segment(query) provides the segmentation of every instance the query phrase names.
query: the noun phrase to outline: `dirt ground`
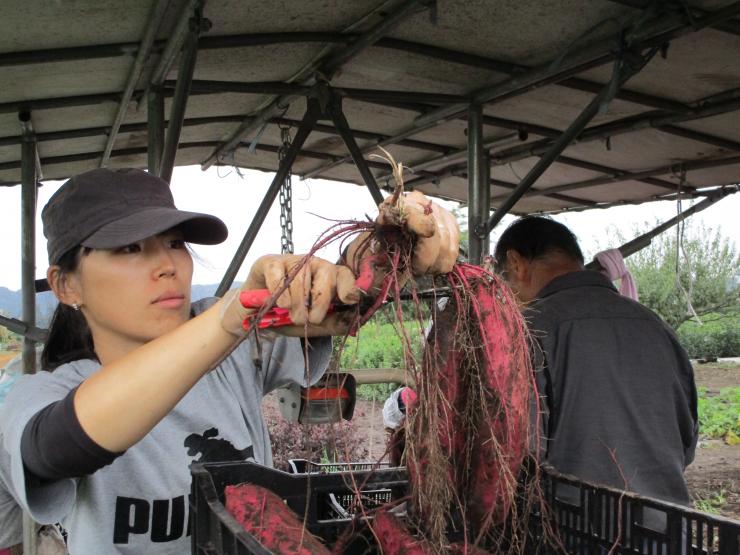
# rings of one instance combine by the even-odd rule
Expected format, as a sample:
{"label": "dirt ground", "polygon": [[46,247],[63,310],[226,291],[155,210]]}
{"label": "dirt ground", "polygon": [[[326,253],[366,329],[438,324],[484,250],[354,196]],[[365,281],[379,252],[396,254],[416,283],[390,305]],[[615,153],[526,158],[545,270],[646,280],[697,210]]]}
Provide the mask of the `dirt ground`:
{"label": "dirt ground", "polygon": [[8,362],[18,354],[14,352],[0,351],[0,368],[2,368]]}
{"label": "dirt ground", "polygon": [[[687,468],[686,477],[693,500],[714,500],[719,514],[740,521],[740,445],[728,445],[721,439],[715,440],[700,440],[694,462]],[[695,364],[695,380],[698,387],[707,387],[707,395],[716,395],[722,387],[740,387],[740,363],[724,363]]]}
{"label": "dirt ground", "polygon": [[[705,500],[712,500],[716,511],[721,515],[740,521],[740,445],[726,445],[723,440],[700,440],[694,461],[687,469],[686,476],[692,498],[696,501]],[[382,427],[382,402],[373,403],[368,401],[357,400],[354,418],[358,432],[366,434],[372,461],[383,457],[387,437]],[[740,386],[740,363],[711,363],[695,365],[695,379],[698,387],[706,387],[708,395],[717,394],[721,388]]]}

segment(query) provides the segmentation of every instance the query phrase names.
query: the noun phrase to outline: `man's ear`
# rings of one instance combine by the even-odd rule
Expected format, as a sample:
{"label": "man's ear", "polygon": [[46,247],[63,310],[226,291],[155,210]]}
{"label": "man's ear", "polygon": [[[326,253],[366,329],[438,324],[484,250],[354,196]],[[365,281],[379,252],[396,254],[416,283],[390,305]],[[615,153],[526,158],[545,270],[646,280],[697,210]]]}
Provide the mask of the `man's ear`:
{"label": "man's ear", "polygon": [[52,291],[60,303],[70,306],[75,305],[82,305],[81,293],[78,281],[73,275],[63,273],[58,265],[51,265],[47,271],[47,280]]}
{"label": "man's ear", "polygon": [[519,252],[513,249],[509,249],[506,254],[507,258],[507,271],[513,279],[520,283],[526,282],[530,275],[530,262],[522,256]]}

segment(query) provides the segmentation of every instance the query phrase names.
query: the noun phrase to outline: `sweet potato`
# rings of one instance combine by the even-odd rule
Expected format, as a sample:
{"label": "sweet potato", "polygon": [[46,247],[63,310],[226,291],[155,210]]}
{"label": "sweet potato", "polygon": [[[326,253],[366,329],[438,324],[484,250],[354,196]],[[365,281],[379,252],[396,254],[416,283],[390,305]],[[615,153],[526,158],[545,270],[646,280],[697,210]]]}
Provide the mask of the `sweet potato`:
{"label": "sweet potato", "polygon": [[380,510],[375,515],[372,525],[373,532],[384,555],[430,555],[435,552],[430,543],[424,540],[415,538],[404,524],[396,517],[384,510]]}
{"label": "sweet potato", "polygon": [[283,501],[279,496],[264,488],[249,483],[225,487],[225,507],[240,524],[266,548],[277,554],[306,555],[330,555],[330,551],[319,540],[305,529],[301,520]]}

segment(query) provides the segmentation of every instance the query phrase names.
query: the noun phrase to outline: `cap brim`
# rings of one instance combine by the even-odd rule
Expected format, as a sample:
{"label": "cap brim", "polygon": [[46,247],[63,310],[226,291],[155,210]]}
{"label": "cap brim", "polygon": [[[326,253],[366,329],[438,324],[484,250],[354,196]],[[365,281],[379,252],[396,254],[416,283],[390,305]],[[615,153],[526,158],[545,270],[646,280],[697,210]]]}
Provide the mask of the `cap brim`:
{"label": "cap brim", "polygon": [[176,227],[182,231],[186,242],[209,245],[218,244],[224,241],[229,234],[225,224],[218,218],[214,216],[200,213],[181,211],[173,208],[159,207],[146,209],[109,223],[105,225],[81,242],[82,246],[93,248],[107,249],[121,247],[159,234]]}

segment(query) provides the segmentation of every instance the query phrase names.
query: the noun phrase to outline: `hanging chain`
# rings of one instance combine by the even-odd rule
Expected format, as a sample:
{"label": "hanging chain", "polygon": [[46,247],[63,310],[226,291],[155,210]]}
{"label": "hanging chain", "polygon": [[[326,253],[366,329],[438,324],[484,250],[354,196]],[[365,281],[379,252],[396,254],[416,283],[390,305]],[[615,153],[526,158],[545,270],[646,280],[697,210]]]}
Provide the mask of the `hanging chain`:
{"label": "hanging chain", "polygon": [[[289,169],[279,191],[280,215],[280,223],[282,232],[281,239],[281,252],[285,254],[294,252],[294,248],[292,236],[293,229],[292,212],[292,184],[291,173]],[[279,159],[281,165],[291,145],[290,127],[281,127],[281,135],[282,145],[279,151]]]}

